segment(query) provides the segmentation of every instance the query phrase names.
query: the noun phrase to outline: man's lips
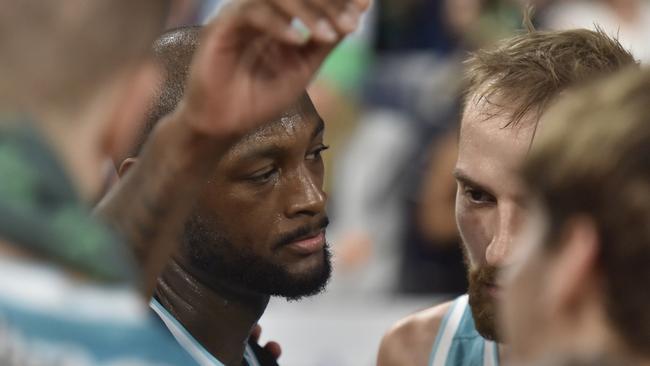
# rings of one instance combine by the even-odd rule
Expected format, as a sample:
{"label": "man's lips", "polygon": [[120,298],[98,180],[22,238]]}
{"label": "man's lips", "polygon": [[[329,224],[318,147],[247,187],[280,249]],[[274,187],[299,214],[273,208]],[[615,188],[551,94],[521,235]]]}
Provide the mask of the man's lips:
{"label": "man's lips", "polygon": [[310,234],[299,239],[286,245],[286,247],[295,252],[299,254],[306,255],[310,255],[322,250],[325,245],[325,230],[321,230],[315,233]]}

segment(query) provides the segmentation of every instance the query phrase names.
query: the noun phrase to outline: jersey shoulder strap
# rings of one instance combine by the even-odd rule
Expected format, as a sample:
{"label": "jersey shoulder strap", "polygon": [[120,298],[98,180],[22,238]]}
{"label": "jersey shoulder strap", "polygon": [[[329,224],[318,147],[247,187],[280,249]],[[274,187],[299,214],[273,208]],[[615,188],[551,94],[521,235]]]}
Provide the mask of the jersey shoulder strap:
{"label": "jersey shoulder strap", "polygon": [[461,321],[468,305],[468,295],[463,295],[456,299],[453,303],[443,319],[434,343],[429,364],[433,366],[445,366],[454,337],[461,323]]}
{"label": "jersey shoulder strap", "polygon": [[158,316],[176,340],[197,363],[202,366],[225,366],[205,349],[183,326],[180,322],[172,316],[157,299],[152,298],[150,302],[150,307]]}
{"label": "jersey shoulder strap", "polygon": [[434,344],[430,359],[430,365],[435,366],[473,366],[477,365],[488,366],[498,366],[498,355],[496,343],[484,339],[477,331],[468,301],[468,295],[463,295],[456,299],[448,311],[444,318]]}

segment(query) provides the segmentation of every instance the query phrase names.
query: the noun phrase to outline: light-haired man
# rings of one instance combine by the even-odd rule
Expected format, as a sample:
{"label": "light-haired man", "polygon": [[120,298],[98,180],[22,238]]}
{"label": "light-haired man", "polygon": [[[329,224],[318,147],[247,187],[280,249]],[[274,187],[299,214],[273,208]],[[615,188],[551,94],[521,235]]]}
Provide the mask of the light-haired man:
{"label": "light-haired man", "polygon": [[499,270],[509,265],[513,238],[526,214],[524,206],[526,195],[515,170],[527,154],[540,117],[548,105],[569,86],[635,64],[633,57],[615,40],[602,33],[585,30],[555,32],[532,31],[503,41],[494,47],[477,51],[467,62],[468,89],[459,134],[459,154],[454,171],[458,186],[455,211],[467,263],[469,284],[468,294],[410,316],[399,322],[384,336],[379,353],[378,362],[380,366],[401,365],[498,365],[500,359],[507,357],[495,320],[497,302],[502,296],[501,285],[496,276]]}
{"label": "light-haired man", "polygon": [[545,115],[529,157],[523,166],[523,179],[528,189],[529,213],[526,217],[514,254],[513,266],[507,272],[502,317],[506,339],[516,364],[557,365],[650,365],[650,316],[646,307],[650,300],[650,229],[650,95],[650,72],[631,70],[569,95]]}

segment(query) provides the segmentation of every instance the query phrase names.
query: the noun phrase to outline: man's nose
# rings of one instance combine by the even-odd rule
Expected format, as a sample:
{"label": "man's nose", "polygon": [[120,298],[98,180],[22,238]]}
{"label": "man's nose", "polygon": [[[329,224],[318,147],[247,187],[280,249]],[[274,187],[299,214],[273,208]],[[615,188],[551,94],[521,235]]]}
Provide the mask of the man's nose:
{"label": "man's nose", "polygon": [[508,264],[513,242],[516,234],[517,224],[516,216],[520,212],[515,208],[508,208],[499,213],[497,224],[498,226],[492,239],[486,250],[486,261],[489,265],[497,267],[502,267]]}
{"label": "man's nose", "polygon": [[314,216],[324,212],[326,206],[327,196],[322,187],[322,179],[318,179],[318,177],[314,177],[308,169],[304,168],[299,171],[291,181],[289,189],[291,193],[287,210],[287,217],[293,217],[300,215]]}

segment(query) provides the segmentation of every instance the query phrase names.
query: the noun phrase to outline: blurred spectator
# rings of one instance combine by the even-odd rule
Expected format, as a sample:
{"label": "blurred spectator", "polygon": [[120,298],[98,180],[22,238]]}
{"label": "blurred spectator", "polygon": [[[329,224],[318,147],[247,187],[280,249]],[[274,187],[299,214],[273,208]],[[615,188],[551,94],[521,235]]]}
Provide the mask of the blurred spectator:
{"label": "blurred spectator", "polygon": [[650,61],[650,44],[648,40],[650,36],[650,3],[646,0],[603,0],[599,1],[557,1],[544,12],[542,24],[551,29],[592,28],[601,27],[608,35],[617,36],[622,45],[631,51],[634,56],[644,62]]}
{"label": "blurred spectator", "polygon": [[378,53],[399,51],[410,52],[417,50],[434,51],[442,54],[453,48],[449,35],[443,24],[444,15],[440,0],[407,0],[401,1],[379,0],[375,2],[378,8],[374,44],[374,48]]}
{"label": "blurred spectator", "polygon": [[[411,0],[403,2],[378,1],[375,8],[373,38],[368,41],[373,53],[362,91],[363,111],[344,154],[335,168],[332,213],[333,221],[332,236],[338,255],[341,272],[334,275],[345,277],[345,286],[384,291],[396,288],[407,293],[439,292],[457,294],[466,291],[465,272],[453,222],[453,207],[448,200],[456,193],[448,162],[453,161],[453,133],[458,117],[462,62],[468,50],[502,37],[514,29],[519,21],[518,8],[509,2],[472,0],[454,1]],[[419,215],[434,207],[438,214],[424,218]],[[443,235],[431,234],[445,225],[448,231]],[[422,231],[424,222],[436,229]],[[430,194],[438,189],[446,193]],[[430,220],[444,220],[440,224]]]}
{"label": "blurred spectator", "polygon": [[466,272],[463,262],[454,212],[456,191],[456,182],[451,174],[457,160],[457,133],[453,129],[432,140],[426,159],[427,165],[422,167],[422,175],[419,180],[420,185],[416,190],[418,196],[407,207],[410,216],[408,220],[410,231],[406,233],[403,262],[401,269],[399,286],[402,291],[410,293],[435,292],[449,294],[453,294],[465,291],[467,287]]}

